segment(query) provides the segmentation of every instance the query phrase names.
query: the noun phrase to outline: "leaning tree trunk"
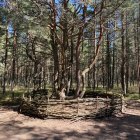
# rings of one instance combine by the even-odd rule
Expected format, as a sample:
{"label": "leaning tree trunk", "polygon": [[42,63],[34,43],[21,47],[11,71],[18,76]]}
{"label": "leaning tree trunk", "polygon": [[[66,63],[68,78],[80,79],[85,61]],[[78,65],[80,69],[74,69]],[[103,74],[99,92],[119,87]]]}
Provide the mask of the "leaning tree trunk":
{"label": "leaning tree trunk", "polygon": [[83,42],[82,38],[85,24],[85,20],[86,16],[87,7],[85,4],[84,7],[82,15],[83,17],[82,16],[83,22],[84,20],[83,26],[79,27],[79,31],[78,36],[76,47],[76,81],[77,81],[76,85],[77,83],[76,88],[76,97],[78,97],[80,92],[80,89],[81,77],[80,62],[80,44],[82,40]]}
{"label": "leaning tree trunk", "polygon": [[[100,15],[100,30],[99,39],[97,45],[96,53],[95,57],[89,67],[85,69],[81,72],[82,87],[82,90],[80,95],[81,99],[84,95],[86,90],[85,83],[85,77],[86,73],[87,73],[92,69],[96,62],[98,58],[100,49],[101,47],[101,45],[103,34],[102,19],[101,13]],[[102,5],[101,10],[103,7],[103,2]]]}

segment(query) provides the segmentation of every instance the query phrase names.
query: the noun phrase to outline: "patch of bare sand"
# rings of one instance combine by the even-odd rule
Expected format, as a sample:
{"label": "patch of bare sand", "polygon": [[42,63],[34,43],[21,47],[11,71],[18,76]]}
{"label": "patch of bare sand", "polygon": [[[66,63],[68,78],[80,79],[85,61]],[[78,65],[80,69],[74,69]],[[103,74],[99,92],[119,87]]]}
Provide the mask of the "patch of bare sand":
{"label": "patch of bare sand", "polygon": [[135,109],[126,108],[123,115],[122,115],[118,117],[113,117],[101,120],[81,120],[74,122],[73,122],[69,120],[61,120],[53,119],[43,120],[31,118],[18,113],[8,109],[5,109],[1,108],[0,111],[0,140],[80,140],[133,140],[140,140],[140,111],[137,107],[136,111]]}

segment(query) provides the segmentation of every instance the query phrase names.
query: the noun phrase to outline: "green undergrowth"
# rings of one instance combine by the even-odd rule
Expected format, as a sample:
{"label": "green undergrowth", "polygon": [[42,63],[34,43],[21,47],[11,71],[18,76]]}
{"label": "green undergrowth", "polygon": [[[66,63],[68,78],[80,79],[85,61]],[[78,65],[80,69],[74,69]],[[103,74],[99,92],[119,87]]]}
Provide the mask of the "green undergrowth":
{"label": "green undergrowth", "polygon": [[[12,97],[12,93],[9,91],[8,91],[3,95],[1,91],[0,92],[0,105],[15,105],[20,104],[23,94],[23,93],[27,93],[27,89],[21,88],[22,89],[18,88],[14,91],[14,100]],[[99,87],[94,90],[90,88],[87,88],[86,93],[85,91],[85,95],[87,94],[92,96],[94,93],[95,97],[99,96],[100,97],[111,97],[113,95],[118,96],[122,95],[122,93],[121,88],[115,87],[113,88],[115,89],[107,90],[106,89],[106,88]],[[137,87],[131,87],[130,89],[129,87],[129,92],[126,94],[125,99],[128,100],[139,100],[139,96],[138,92]],[[46,88],[50,91],[53,89],[50,88]]]}
{"label": "green undergrowth", "polygon": [[133,100],[140,100],[140,94],[139,96],[138,86],[136,85],[137,86],[133,86],[129,88],[129,92],[130,93],[126,94],[126,99]]}
{"label": "green undergrowth", "polygon": [[140,97],[138,93],[132,92],[128,94],[126,94],[125,98],[129,100],[140,100]]}
{"label": "green undergrowth", "polygon": [[3,95],[1,91],[0,94],[0,105],[16,105],[20,104],[21,99],[24,92],[20,91],[15,91],[14,94],[14,99],[11,92],[9,91],[5,91],[7,92]]}
{"label": "green undergrowth", "polygon": [[[138,86],[137,85],[129,87],[128,92],[125,96],[124,96],[126,100],[140,100],[140,96],[138,92]],[[123,93],[121,87],[118,87],[116,86],[112,89],[108,90],[105,88],[99,87],[94,90],[94,92],[97,92],[102,94],[103,93],[107,94],[122,95]],[[89,88],[88,87],[86,92],[89,92],[93,90]]]}
{"label": "green undergrowth", "polygon": [[120,89],[115,89],[107,90],[106,88],[98,87],[99,88],[95,88],[95,90],[91,89],[92,88],[87,88],[86,93],[91,92],[101,94],[106,94],[113,95],[111,94],[116,95],[121,95],[122,93]]}
{"label": "green undergrowth", "polygon": [[[128,92],[124,97],[126,100],[140,100],[140,96],[138,92],[138,86],[136,85],[134,86],[129,87]],[[98,88],[97,91],[99,90],[100,91],[108,93],[118,94],[122,95],[123,93],[121,87],[114,87],[114,88],[108,91],[106,91],[106,90],[102,88]]]}

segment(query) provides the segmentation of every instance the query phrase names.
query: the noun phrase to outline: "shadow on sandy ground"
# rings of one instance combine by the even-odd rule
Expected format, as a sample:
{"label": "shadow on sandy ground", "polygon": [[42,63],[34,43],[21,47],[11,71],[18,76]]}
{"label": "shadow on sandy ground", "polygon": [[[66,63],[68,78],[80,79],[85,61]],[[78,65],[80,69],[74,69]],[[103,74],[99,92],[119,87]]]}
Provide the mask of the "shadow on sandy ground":
{"label": "shadow on sandy ground", "polygon": [[[61,130],[57,128],[62,127],[61,126],[61,124],[58,124],[58,127],[54,128],[55,127],[49,125],[48,128],[46,125],[45,127],[37,125],[27,125],[22,121],[17,121],[14,119],[8,121],[4,121],[0,119],[0,140],[51,140],[100,140],[140,140],[140,116],[124,114],[122,117],[118,117],[110,118],[102,120],[89,120],[91,121],[86,126],[86,124],[79,130],[71,129],[73,128],[68,129],[62,128]],[[82,123],[82,121],[78,122],[74,122],[76,123],[73,125],[78,125],[78,123]],[[2,115],[3,112],[0,112],[0,115]],[[65,124],[66,122],[60,121]],[[83,132],[82,128],[83,129],[85,130]],[[34,119],[34,123],[36,122]],[[45,119],[44,122],[45,124]],[[90,124],[90,128],[89,125],[89,124]],[[102,125],[99,124],[104,124]],[[48,122],[49,123],[49,119]]]}

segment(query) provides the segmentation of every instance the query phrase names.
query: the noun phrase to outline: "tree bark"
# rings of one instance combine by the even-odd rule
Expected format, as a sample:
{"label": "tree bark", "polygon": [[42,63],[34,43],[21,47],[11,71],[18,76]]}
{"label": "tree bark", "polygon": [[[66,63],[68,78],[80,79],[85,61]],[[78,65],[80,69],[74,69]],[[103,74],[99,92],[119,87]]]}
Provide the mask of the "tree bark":
{"label": "tree bark", "polygon": [[[100,30],[99,34],[100,32],[98,42],[97,41],[96,53],[95,57],[94,57],[92,62],[89,66],[89,67],[84,69],[81,74],[82,84],[82,90],[80,96],[81,97],[83,97],[85,93],[86,89],[85,84],[85,77],[86,73],[90,71],[92,69],[96,62],[98,58],[100,50],[102,39],[103,35],[103,31],[102,22],[101,23],[102,19],[102,14],[101,16],[102,12],[100,15]],[[101,9],[103,9],[103,1],[102,4]]]}
{"label": "tree bark", "polygon": [[7,64],[8,50],[8,41],[9,43],[8,34],[8,24],[10,23],[7,22],[6,34],[5,43],[5,50],[4,63],[4,69],[3,82],[3,92],[2,90],[3,96],[5,94],[6,90],[6,82],[7,68]]}

